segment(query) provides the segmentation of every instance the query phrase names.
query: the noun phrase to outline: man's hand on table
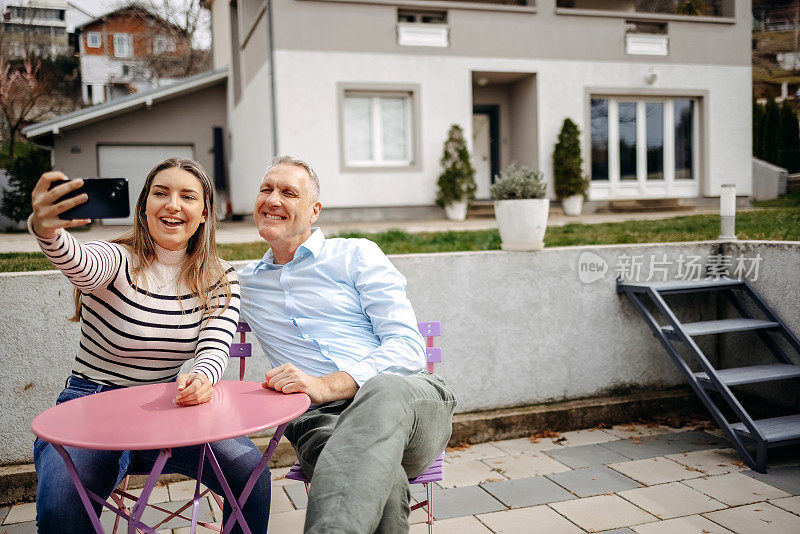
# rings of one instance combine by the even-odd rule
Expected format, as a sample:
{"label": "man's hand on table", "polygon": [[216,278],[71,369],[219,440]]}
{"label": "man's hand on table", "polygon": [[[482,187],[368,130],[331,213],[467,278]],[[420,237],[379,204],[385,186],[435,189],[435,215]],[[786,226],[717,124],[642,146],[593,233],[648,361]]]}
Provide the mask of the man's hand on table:
{"label": "man's hand on table", "polygon": [[177,394],[174,400],[176,405],[188,406],[200,404],[210,401],[212,397],[213,387],[210,379],[201,373],[190,373],[186,374],[179,374],[176,381],[177,387]]}
{"label": "man's hand on table", "polygon": [[348,373],[342,371],[319,377],[314,377],[300,370],[292,364],[288,363],[267,371],[265,375],[265,382],[261,385],[266,389],[272,389],[285,393],[291,393],[300,392],[305,393],[309,396],[312,403],[317,404],[338,400],[353,398],[358,389],[358,385]]}

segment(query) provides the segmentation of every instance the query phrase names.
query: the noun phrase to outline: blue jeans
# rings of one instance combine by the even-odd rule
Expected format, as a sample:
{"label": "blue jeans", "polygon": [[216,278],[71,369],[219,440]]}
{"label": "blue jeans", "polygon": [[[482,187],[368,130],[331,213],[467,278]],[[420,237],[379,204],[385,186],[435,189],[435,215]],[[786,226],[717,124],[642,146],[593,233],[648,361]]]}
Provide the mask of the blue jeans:
{"label": "blue jeans", "polygon": [[[61,456],[49,443],[37,439],[34,445],[34,461],[38,479],[37,500],[37,524],[39,533],[67,533],[86,534],[94,530]],[[66,447],[85,488],[106,499],[130,470],[150,472],[159,451],[103,451]],[[212,443],[211,447],[235,496],[239,496],[262,454],[246,436]],[[270,471],[266,468],[256,483],[243,510],[244,517],[252,533],[266,533],[270,506]],[[172,454],[163,471],[195,477],[202,446],[172,448]],[[116,388],[102,385],[72,375],[57,400],[57,404],[88,395]],[[210,464],[206,459],[203,469],[202,483],[219,495],[225,496]],[[231,510],[227,499],[223,509],[223,522],[228,520]],[[98,514],[101,506],[93,502],[95,510]],[[242,532],[237,523],[232,532]]]}

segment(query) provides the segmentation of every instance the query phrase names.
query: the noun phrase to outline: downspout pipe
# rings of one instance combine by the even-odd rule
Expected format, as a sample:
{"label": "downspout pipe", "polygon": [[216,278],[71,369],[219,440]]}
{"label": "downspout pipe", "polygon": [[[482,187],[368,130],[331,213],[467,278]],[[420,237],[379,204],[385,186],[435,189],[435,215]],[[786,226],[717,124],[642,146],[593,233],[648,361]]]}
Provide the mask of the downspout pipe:
{"label": "downspout pipe", "polygon": [[272,0],[266,0],[268,31],[268,42],[270,57],[269,73],[270,85],[271,106],[272,118],[271,122],[272,134],[272,152],[275,157],[279,154],[278,149],[277,108],[275,72],[274,30],[273,4]]}

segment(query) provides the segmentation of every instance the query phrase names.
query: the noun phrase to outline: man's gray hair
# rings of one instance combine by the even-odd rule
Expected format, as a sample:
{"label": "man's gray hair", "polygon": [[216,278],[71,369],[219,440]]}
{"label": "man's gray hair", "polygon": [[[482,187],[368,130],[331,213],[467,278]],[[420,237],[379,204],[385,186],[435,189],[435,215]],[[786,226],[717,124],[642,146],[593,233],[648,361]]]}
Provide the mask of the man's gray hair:
{"label": "man's gray hair", "polygon": [[311,179],[310,181],[311,191],[316,199],[319,199],[320,187],[318,175],[308,163],[298,158],[287,155],[281,155],[273,158],[271,163],[266,172],[267,172],[277,165],[282,164],[292,165],[303,169],[307,172]]}

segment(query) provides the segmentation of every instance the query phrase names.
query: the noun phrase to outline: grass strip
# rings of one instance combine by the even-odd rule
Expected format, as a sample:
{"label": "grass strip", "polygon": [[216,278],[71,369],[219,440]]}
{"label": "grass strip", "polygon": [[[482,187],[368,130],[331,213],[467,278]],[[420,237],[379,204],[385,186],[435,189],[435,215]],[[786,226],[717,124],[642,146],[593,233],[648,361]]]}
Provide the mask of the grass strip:
{"label": "grass strip", "polygon": [[[545,238],[546,247],[610,244],[626,244],[715,240],[719,234],[719,216],[713,215],[694,215],[663,219],[594,224],[570,224],[548,228]],[[386,254],[397,254],[500,250],[500,238],[497,230],[408,233],[401,230],[391,230],[378,233],[342,233],[338,237],[364,237],[376,242]],[[792,195],[790,206],[739,213],[736,219],[738,239],[759,240],[800,241],[800,195]],[[15,272],[53,269],[42,253],[0,253],[0,272]],[[263,242],[232,244],[217,244],[220,256],[230,261],[258,259],[267,251],[267,244]],[[786,199],[780,199],[785,202],[779,205],[786,206]]]}

